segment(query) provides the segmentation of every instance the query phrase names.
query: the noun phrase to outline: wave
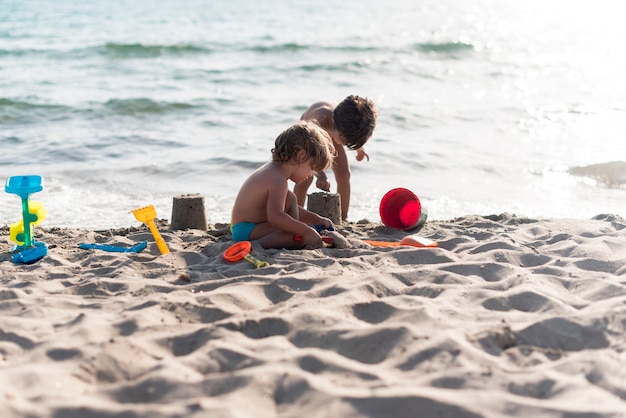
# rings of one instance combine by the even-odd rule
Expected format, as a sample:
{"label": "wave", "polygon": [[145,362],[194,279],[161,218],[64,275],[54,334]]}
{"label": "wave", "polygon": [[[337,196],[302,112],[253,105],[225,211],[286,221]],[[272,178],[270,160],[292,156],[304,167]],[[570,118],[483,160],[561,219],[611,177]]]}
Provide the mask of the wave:
{"label": "wave", "polygon": [[176,44],[170,45],[133,43],[135,44],[111,43],[107,43],[103,46],[96,49],[106,55],[113,56],[117,58],[151,58],[166,55],[203,54],[213,52],[205,47],[193,44]]}
{"label": "wave", "polygon": [[264,53],[287,52],[293,52],[310,49],[310,45],[304,45],[296,43],[281,43],[283,44],[267,45],[255,45],[243,47],[242,49],[247,50],[254,52]]}
{"label": "wave", "polygon": [[117,99],[111,99],[103,103],[88,103],[81,107],[76,107],[58,104],[52,104],[38,103],[30,101],[5,98],[0,98],[0,122],[4,124],[64,120],[82,115],[89,119],[96,119],[114,115],[164,114],[206,107],[202,105],[180,102],[158,101],[147,98]]}
{"label": "wave", "polygon": [[309,51],[309,50],[317,52],[369,52],[381,50],[381,48],[368,45],[363,46],[353,45],[314,45],[295,43],[276,43],[278,44],[256,45],[248,46],[244,45],[239,48],[243,50],[260,53],[277,53],[288,52]]}
{"label": "wave", "polygon": [[60,59],[81,57],[85,58],[93,55],[119,59],[144,59],[159,58],[165,56],[173,57],[191,55],[201,55],[228,52],[250,52],[260,54],[271,54],[294,53],[305,51],[324,52],[357,53],[383,51],[389,51],[388,46],[380,47],[379,46],[350,44],[346,45],[328,45],[306,44],[292,42],[278,43],[245,43],[211,42],[206,45],[191,43],[169,44],[119,43],[109,42],[102,45],[89,46],[69,49],[57,48],[46,48],[0,49],[0,56],[12,56],[17,57],[33,55],[40,55]]}
{"label": "wave", "polygon": [[307,73],[324,72],[334,73],[347,72],[356,73],[363,68],[369,67],[369,64],[361,61],[356,61],[352,62],[348,62],[333,64],[307,64],[296,67],[295,70],[300,70]]}
{"label": "wave", "polygon": [[202,46],[194,44],[149,44],[135,43],[131,44],[117,43],[105,43],[107,44],[69,49],[46,49],[36,48],[14,49],[0,49],[0,56],[11,56],[18,57],[32,55],[44,55],[58,58],[77,57],[75,56],[85,57],[91,55],[102,55],[115,58],[157,58],[165,55],[176,56],[192,54],[204,54],[213,53],[212,49]]}
{"label": "wave", "polygon": [[104,103],[104,108],[114,113],[124,115],[149,114],[160,114],[175,111],[192,109],[198,106],[189,103],[175,102],[157,101],[147,98],[134,98],[132,99],[111,99]]}
{"label": "wave", "polygon": [[237,171],[233,169],[239,169],[254,170],[258,168],[267,161],[260,162],[251,160],[235,159],[223,157],[213,157],[200,162],[199,166],[206,168],[208,167],[213,169],[218,168],[222,170],[233,171]]}
{"label": "wave", "polygon": [[0,57],[7,56],[24,56],[33,53],[39,53],[44,51],[42,50],[32,49],[28,48],[30,49],[0,49]]}
{"label": "wave", "polygon": [[431,53],[446,54],[454,55],[455,54],[475,50],[474,45],[468,43],[453,41],[449,42],[432,42],[418,43],[414,45],[415,49],[421,52]]}
{"label": "wave", "polygon": [[584,166],[577,166],[569,168],[569,173],[576,176],[591,178],[599,183],[609,187],[620,187],[626,185],[626,162],[620,161],[614,161],[605,163],[595,164]]}
{"label": "wave", "polygon": [[37,120],[44,118],[48,120],[54,120],[65,119],[71,110],[68,106],[56,104],[34,103],[29,101],[17,100],[5,98],[0,98],[0,123],[14,123],[27,122]]}

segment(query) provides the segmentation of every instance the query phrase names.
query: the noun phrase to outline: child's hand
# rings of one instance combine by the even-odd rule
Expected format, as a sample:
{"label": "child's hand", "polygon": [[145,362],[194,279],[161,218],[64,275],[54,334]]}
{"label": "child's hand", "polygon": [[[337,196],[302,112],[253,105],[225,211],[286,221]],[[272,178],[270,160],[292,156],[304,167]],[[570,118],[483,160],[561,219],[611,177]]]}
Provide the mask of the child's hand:
{"label": "child's hand", "polygon": [[319,218],[316,224],[324,227],[324,229],[334,229],[332,221],[329,218],[318,216]]}
{"label": "child's hand", "polygon": [[306,234],[302,236],[303,240],[305,244],[305,249],[315,249],[323,247],[323,243],[322,238],[318,232],[314,228],[309,228]]}
{"label": "child's hand", "polygon": [[321,190],[328,192],[330,191],[330,183],[327,177],[318,177],[316,183],[316,187]]}
{"label": "child's hand", "polygon": [[363,148],[359,148],[355,151],[357,152],[356,159],[358,162],[362,161],[365,157],[369,163],[369,156],[365,151]]}

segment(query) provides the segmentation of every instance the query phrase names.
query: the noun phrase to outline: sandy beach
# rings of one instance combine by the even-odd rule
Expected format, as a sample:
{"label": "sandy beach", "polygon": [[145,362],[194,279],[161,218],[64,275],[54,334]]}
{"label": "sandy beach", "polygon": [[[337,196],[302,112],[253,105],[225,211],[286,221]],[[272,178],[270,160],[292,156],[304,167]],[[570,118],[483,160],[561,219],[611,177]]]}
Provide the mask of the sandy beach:
{"label": "sandy beach", "polygon": [[[148,229],[138,223],[123,229],[100,231],[37,226],[34,237],[50,246],[48,256],[30,266],[11,263],[8,226],[0,229],[0,417],[589,417],[626,418],[626,220],[614,215],[599,215],[592,219],[529,219],[504,214],[485,217],[468,216],[448,221],[429,222],[418,234],[437,241],[438,248],[378,248],[362,243],[362,239],[398,241],[408,234],[367,220],[338,227],[350,247],[299,251],[265,250],[254,244],[252,256],[271,265],[257,269],[249,262],[226,263],[221,256],[232,243],[226,224],[209,225],[209,230],[171,231],[163,219],[158,226],[172,253],[161,256]],[[129,246],[148,240],[148,249],[136,254],[79,249],[81,242]]]}

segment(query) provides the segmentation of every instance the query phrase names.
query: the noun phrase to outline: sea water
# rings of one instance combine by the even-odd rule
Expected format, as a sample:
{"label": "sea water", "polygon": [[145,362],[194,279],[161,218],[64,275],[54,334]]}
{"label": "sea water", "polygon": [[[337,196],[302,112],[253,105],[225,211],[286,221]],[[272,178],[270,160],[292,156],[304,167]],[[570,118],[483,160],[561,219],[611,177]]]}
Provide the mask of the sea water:
{"label": "sea water", "polygon": [[[208,222],[227,222],[239,186],[254,169],[269,160],[275,137],[296,120],[314,100],[341,100],[351,93],[372,98],[379,110],[378,127],[365,148],[371,161],[357,162],[350,151],[353,184],[349,220],[379,220],[378,205],[383,194],[399,186],[413,191],[429,209],[429,219],[448,219],[469,214],[515,213],[520,216],[588,218],[601,213],[626,214],[626,106],[623,43],[626,32],[612,2],[465,0],[345,0],[341,1],[249,0],[184,1],[112,0],[73,1],[3,0],[0,4],[0,182],[13,175],[36,174],[44,176],[44,190],[30,197],[43,202],[48,214],[46,225],[93,228],[123,227],[137,223],[129,210],[154,203],[160,218],[170,218],[173,195],[198,192],[204,196]],[[0,225],[20,220],[19,197],[0,191]]]}

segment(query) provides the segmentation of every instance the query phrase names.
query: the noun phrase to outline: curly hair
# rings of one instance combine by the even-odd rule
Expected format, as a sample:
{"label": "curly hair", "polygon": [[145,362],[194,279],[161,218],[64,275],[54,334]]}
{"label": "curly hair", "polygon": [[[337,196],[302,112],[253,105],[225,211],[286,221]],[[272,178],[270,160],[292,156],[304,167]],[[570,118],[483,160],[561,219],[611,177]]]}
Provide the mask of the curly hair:
{"label": "curly hair", "polygon": [[350,149],[355,150],[362,147],[372,135],[376,125],[377,111],[373,102],[366,98],[353,95],[350,95],[335,107],[333,114],[335,127],[343,139],[346,146]]}
{"label": "curly hair", "polygon": [[[300,122],[288,128],[279,135],[275,141],[275,147],[271,150],[272,154],[272,161],[281,163],[290,162],[303,163],[311,159],[311,166],[314,171],[320,171],[328,169],[333,163],[335,152],[330,136],[317,123],[305,121]],[[305,154],[299,154],[303,150]]]}

